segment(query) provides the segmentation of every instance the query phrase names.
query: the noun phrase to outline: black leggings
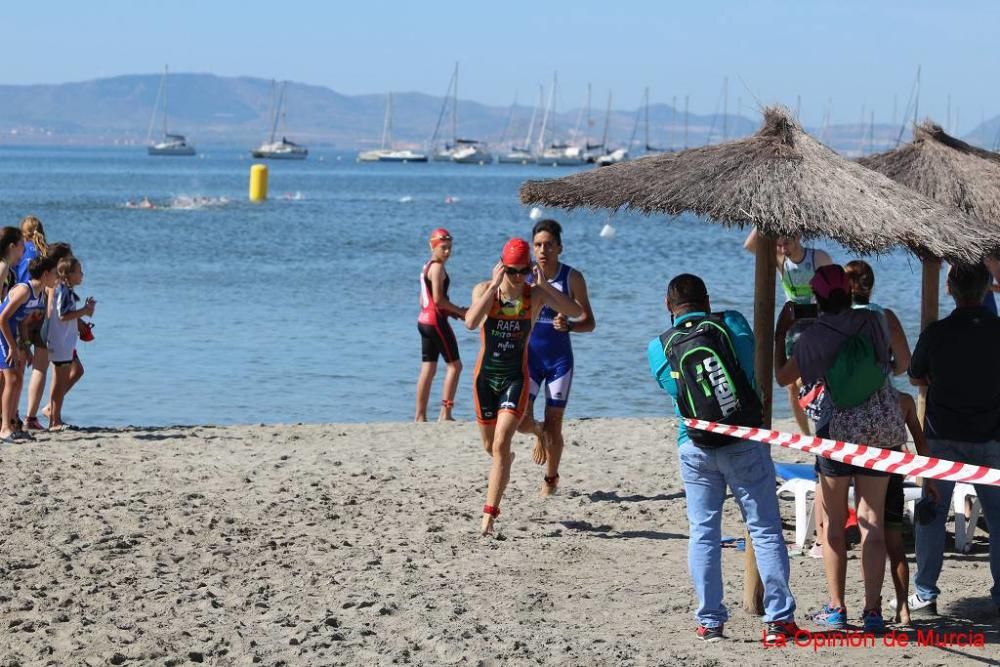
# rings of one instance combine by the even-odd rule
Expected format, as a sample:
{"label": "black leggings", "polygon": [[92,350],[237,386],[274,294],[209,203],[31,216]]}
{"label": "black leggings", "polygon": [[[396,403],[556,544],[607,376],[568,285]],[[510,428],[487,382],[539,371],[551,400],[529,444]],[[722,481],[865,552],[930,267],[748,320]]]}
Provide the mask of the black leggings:
{"label": "black leggings", "polygon": [[422,361],[436,363],[439,356],[443,356],[446,363],[450,363],[459,360],[459,348],[453,331],[447,319],[440,319],[436,325],[420,323],[417,324],[422,340]]}

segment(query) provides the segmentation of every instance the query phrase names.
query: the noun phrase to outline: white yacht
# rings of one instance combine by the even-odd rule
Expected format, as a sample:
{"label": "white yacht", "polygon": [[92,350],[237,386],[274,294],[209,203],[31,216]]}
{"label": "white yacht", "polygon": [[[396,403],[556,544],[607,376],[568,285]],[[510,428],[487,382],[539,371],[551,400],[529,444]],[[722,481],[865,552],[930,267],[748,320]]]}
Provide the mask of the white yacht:
{"label": "white yacht", "polygon": [[265,143],[250,152],[254,158],[269,159],[298,160],[304,160],[308,156],[308,152],[307,148],[288,140],[284,136],[278,141],[274,141]]}
{"label": "white yacht", "polygon": [[428,162],[428,155],[408,149],[402,149],[400,150],[391,150],[380,152],[377,160],[381,162],[400,162],[404,163],[417,162]]}
{"label": "white yacht", "polygon": [[175,134],[165,134],[163,140],[147,147],[148,155],[155,156],[192,156],[196,155],[196,151],[195,147],[187,143],[186,139],[183,135]]}
{"label": "white yacht", "polygon": [[537,159],[538,165],[553,166],[578,166],[587,164],[593,161],[590,155],[583,147],[557,143],[553,143],[541,153]]}
{"label": "white yacht", "polygon": [[[168,132],[167,91],[167,83],[168,69],[165,65],[164,71],[150,123],[150,127],[147,136],[147,141],[149,145],[147,149],[148,155],[155,156],[196,156],[196,150],[194,146],[188,143],[185,136]],[[156,142],[152,142],[152,130],[160,104],[161,97],[163,102],[162,108],[163,118],[163,138]]]}
{"label": "white yacht", "polygon": [[375,149],[359,152],[356,158],[358,161],[365,162],[372,162],[379,161],[382,157],[390,152],[388,149],[380,148],[379,149]]}
{"label": "white yacht", "polygon": [[365,152],[366,159],[374,159],[380,162],[399,162],[403,163],[416,162],[427,162],[427,155],[408,149],[396,149],[392,147],[393,141],[392,137],[393,119],[393,101],[392,92],[387,95],[387,103],[382,136],[382,145],[380,149]]}
{"label": "white yacht", "polygon": [[[499,153],[497,157],[497,162],[503,164],[519,164],[524,165],[536,163],[536,157],[530,148],[532,144],[533,131],[538,111],[544,104],[544,89],[539,85],[539,101],[533,109],[531,117],[529,121],[527,135],[523,144],[519,146],[512,143],[508,151]],[[508,129],[512,128],[514,108],[516,105],[516,98],[511,110],[511,117],[508,123]],[[508,134],[507,130],[504,135]]]}
{"label": "white yacht", "polygon": [[518,147],[511,147],[509,151],[499,154],[497,158],[497,162],[503,164],[523,164],[521,165],[534,164],[536,161],[536,157],[533,152],[527,149]]}
{"label": "white yacht", "polygon": [[618,148],[606,154],[599,156],[595,159],[595,163],[599,166],[607,166],[628,160],[629,156],[628,150],[624,148]]}
{"label": "white yacht", "polygon": [[[461,164],[485,164],[493,161],[493,155],[489,152],[485,143],[475,140],[458,138],[457,101],[458,71],[458,63],[456,63],[442,106],[437,123],[430,141],[431,151],[431,160],[436,161],[450,161]],[[452,130],[452,140],[439,147],[438,142],[442,122],[449,111],[449,105]]]}
{"label": "white yacht", "polygon": [[493,162],[493,156],[485,143],[474,140],[458,139],[454,150],[452,154],[452,160],[457,163],[464,164],[488,164]]}
{"label": "white yacht", "polygon": [[554,126],[556,114],[555,109],[557,97],[557,75],[554,74],[552,88],[549,101],[546,107],[538,140],[539,146],[536,164],[547,166],[578,166],[586,164],[592,159],[584,146],[576,146],[554,140],[556,132],[553,126],[552,131],[553,139],[550,144],[545,145],[546,129],[549,125],[550,117]]}
{"label": "white yacht", "polygon": [[282,135],[280,141],[275,140],[279,118],[284,119],[285,112],[283,110],[287,85],[287,81],[282,84],[281,91],[273,111],[271,134],[269,140],[250,152],[254,158],[267,159],[298,160],[304,160],[308,155],[308,149],[304,146],[291,141]]}

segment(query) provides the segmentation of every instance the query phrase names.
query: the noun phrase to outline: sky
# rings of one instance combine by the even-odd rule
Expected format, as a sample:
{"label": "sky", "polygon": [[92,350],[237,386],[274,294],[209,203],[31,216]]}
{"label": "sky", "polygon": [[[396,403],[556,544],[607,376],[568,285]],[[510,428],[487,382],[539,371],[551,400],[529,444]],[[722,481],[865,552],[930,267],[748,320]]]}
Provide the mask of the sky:
{"label": "sky", "polygon": [[3,2],[0,10],[0,84],[60,83],[126,74],[159,72],[166,63],[172,71],[277,78],[327,86],[345,94],[415,91],[443,95],[456,60],[460,63],[459,97],[496,105],[509,105],[517,93],[522,104],[535,101],[539,82],[548,85],[558,70],[558,109],[580,107],[591,82],[596,106],[603,106],[610,89],[617,108],[636,108],[647,85],[653,102],[689,101],[691,112],[708,113],[723,109],[723,79],[728,77],[728,109],[749,115],[762,104],[780,103],[799,108],[804,124],[821,125],[827,112],[834,123],[868,122],[873,111],[877,123],[901,119],[921,65],[920,113],[961,134],[1000,112],[1000,1],[868,0],[651,1],[564,0],[487,2],[418,0],[379,1],[148,0],[51,0],[44,2]]}

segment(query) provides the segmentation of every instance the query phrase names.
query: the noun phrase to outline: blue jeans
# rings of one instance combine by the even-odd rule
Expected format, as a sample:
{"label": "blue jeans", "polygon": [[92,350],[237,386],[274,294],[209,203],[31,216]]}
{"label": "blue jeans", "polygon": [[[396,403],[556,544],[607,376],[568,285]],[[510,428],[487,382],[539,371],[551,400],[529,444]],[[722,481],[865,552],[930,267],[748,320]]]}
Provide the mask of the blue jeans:
{"label": "blue jeans", "polygon": [[[922,600],[935,600],[940,593],[937,583],[943,564],[945,541],[945,525],[952,502],[954,482],[935,480],[940,495],[934,520],[928,525],[917,524],[915,528],[917,571],[913,579],[916,591]],[[1000,487],[989,485],[974,485],[990,531],[989,558],[993,584],[990,595],[994,604],[1000,607],[1000,539],[993,539],[1000,535]],[[1000,468],[1000,442],[971,443],[948,440],[928,439],[931,456],[958,462]]]}
{"label": "blue jeans", "polygon": [[721,529],[722,509],[728,484],[739,505],[751,537],[764,590],[765,622],[790,620],[794,619],[795,603],[789,587],[789,561],[783,535],[776,491],[775,472],[768,445],[751,441],[744,442],[714,449],[701,449],[686,441],[679,449],[681,475],[685,488],[690,529],[689,550],[689,569],[699,601],[696,617],[699,623],[707,627],[717,627],[728,620],[728,613],[723,603],[723,587],[721,561]]}

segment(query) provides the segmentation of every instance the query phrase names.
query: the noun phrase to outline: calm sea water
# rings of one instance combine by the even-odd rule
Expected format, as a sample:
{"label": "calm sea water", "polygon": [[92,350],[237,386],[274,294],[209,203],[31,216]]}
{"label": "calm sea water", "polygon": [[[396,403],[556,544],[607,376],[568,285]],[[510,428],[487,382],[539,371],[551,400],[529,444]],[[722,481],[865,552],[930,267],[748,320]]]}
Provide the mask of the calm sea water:
{"label": "calm sea water", "polygon": [[[137,149],[25,149],[0,147],[0,223],[14,225],[28,212],[43,219],[49,241],[71,241],[87,275],[79,293],[97,298],[95,342],[79,344],[87,375],[68,400],[65,416],[75,423],[93,425],[208,423],[399,421],[413,418],[414,386],[420,363],[420,341],[416,328],[420,269],[427,256],[426,237],[431,229],[445,225],[455,237],[455,252],[449,264],[452,301],[467,306],[474,283],[487,278],[503,243],[512,235],[529,236],[532,222],[516,197],[521,181],[570,173],[550,168],[509,166],[356,164],[352,155],[317,151],[304,163],[270,163],[270,201],[256,206],[245,201],[250,160],[234,148],[205,149],[199,158],[150,158]],[[707,280],[715,307],[752,312],[753,258],[741,249],[744,233],[689,218],[672,219],[619,214],[611,220],[618,233],[611,240],[598,236],[607,214],[549,212],[564,223],[564,261],[585,272],[598,324],[596,333],[573,336],[577,366],[570,417],[662,415],[669,403],[649,377],[645,359],[646,342],[669,325],[662,301],[665,281],[679,272],[696,272]],[[918,325],[919,263],[899,253],[876,260],[876,301],[897,310],[914,343]],[[459,325],[456,329],[465,365],[455,415],[472,419],[471,379],[479,338]],[[125,203],[147,195],[157,206],[153,211],[128,208]],[[837,262],[854,258],[847,250],[825,243]],[[432,396],[431,414],[439,397],[443,363]],[[778,414],[788,406],[776,400]]]}

